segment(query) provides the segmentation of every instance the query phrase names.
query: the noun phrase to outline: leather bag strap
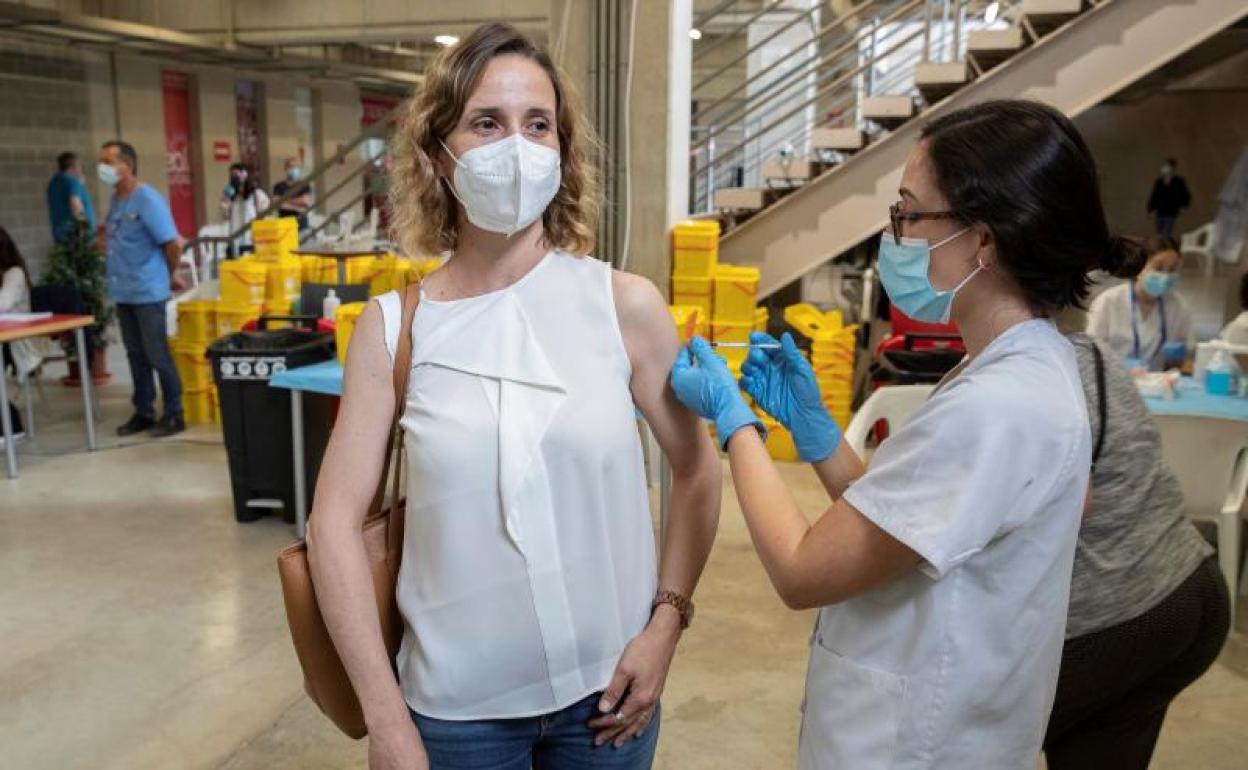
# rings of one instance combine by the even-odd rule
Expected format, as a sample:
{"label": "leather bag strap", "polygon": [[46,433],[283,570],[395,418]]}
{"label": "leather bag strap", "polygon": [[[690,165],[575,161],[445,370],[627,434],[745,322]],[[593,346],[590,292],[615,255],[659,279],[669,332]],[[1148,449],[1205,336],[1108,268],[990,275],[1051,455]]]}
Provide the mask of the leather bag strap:
{"label": "leather bag strap", "polygon": [[388,552],[397,553],[402,541],[402,524],[399,513],[399,492],[401,473],[402,432],[400,422],[405,409],[407,388],[411,366],[412,347],[411,326],[419,300],[419,285],[411,285],[404,290],[401,296],[401,320],[392,376],[394,391],[394,412],[388,437],[386,455],[370,515],[379,512],[384,504],[387,476],[391,477],[391,496],[385,514],[389,519],[388,534]]}

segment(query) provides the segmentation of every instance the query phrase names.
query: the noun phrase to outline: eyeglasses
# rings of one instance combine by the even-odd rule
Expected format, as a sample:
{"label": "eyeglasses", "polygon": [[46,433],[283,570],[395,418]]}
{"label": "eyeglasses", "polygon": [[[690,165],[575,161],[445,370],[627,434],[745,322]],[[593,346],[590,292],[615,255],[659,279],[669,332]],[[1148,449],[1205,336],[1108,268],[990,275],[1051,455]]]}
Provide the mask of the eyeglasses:
{"label": "eyeglasses", "polygon": [[892,232],[896,240],[900,242],[902,238],[902,227],[904,222],[915,222],[923,220],[958,219],[959,215],[954,211],[932,212],[906,212],[901,210],[901,202],[896,202],[889,207],[889,214]]}

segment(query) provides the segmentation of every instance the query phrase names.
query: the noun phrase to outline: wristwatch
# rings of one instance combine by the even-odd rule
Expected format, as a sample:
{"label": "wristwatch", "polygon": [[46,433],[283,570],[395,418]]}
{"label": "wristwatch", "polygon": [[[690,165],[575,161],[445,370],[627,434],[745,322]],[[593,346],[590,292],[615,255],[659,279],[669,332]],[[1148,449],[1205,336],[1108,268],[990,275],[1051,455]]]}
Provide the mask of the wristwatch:
{"label": "wristwatch", "polygon": [[656,595],[652,603],[652,614],[657,607],[664,604],[670,605],[677,610],[680,618],[681,629],[687,629],[691,624],[695,611],[694,603],[689,599],[674,591],[668,590],[660,590]]}

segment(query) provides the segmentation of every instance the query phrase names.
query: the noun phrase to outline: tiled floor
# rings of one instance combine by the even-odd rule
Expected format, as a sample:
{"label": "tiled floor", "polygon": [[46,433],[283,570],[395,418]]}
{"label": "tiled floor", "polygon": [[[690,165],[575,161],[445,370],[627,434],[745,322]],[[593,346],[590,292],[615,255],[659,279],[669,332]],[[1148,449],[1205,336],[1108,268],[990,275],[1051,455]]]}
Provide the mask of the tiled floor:
{"label": "tiled floor", "polygon": [[[39,437],[21,446],[21,478],[0,485],[0,768],[161,768],[299,769],[365,767],[365,745],[341,738],[304,698],[283,618],[273,556],[293,535],[290,527],[273,518],[242,526],[232,520],[224,453],[218,433],[201,427],[171,441],[116,440],[111,430],[128,416],[128,386],[121,377],[102,392],[102,450],[84,454],[78,395],[49,382],[40,408]],[[726,486],[720,534],[699,594],[699,620],[680,648],[665,697],[665,717],[657,767],[669,770],[794,768],[798,705],[801,699],[810,614],[790,612],[776,599],[753,552],[730,488]],[[1248,741],[1243,725],[1248,701],[1248,620],[1241,624],[1219,662],[1175,703],[1161,738],[1155,768],[1242,769]],[[809,514],[821,510],[822,492],[807,469],[790,465],[783,471]],[[125,369],[114,348],[114,372]]]}

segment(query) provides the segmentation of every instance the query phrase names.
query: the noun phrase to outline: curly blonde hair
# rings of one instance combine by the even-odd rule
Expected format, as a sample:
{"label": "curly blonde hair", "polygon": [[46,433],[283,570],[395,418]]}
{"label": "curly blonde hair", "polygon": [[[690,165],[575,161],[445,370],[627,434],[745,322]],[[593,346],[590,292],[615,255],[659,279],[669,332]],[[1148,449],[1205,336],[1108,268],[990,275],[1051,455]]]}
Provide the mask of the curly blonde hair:
{"label": "curly blonde hair", "polygon": [[587,254],[594,245],[594,228],[599,208],[597,176],[587,150],[594,145],[592,133],[576,108],[560,71],[547,54],[510,24],[492,23],[477,28],[469,36],[440,53],[427,69],[422,89],[405,104],[394,138],[394,162],[390,180],[390,199],[394,213],[390,234],[409,255],[435,255],[455,248],[458,237],[458,212],[455,200],[446,187],[434,159],[441,148],[440,143],[458,124],[466,103],[493,57],[516,54],[536,62],[548,74],[556,95],[556,128],[560,147],[562,182],[556,196],[543,214],[544,236],[549,245],[579,255]]}

